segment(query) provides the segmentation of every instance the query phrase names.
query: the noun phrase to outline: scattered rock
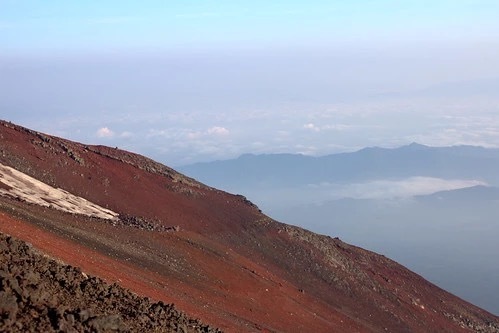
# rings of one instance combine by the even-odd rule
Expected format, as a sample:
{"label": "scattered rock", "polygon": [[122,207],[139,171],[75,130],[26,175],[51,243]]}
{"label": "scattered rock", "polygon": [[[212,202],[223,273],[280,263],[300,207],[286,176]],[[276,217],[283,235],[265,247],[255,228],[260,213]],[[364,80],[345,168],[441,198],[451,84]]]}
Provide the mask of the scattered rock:
{"label": "scattered rock", "polygon": [[180,231],[180,226],[167,226],[163,225],[161,221],[125,214],[120,214],[117,220],[113,220],[112,222],[114,226],[124,226],[137,228],[141,230],[153,231],[164,232],[176,232]]}

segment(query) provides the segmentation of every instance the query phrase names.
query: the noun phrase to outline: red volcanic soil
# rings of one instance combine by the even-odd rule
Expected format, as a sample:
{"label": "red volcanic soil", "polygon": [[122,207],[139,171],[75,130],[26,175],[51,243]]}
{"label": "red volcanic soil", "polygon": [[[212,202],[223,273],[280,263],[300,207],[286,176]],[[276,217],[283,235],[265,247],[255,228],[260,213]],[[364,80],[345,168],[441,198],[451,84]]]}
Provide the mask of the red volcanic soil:
{"label": "red volcanic soil", "polygon": [[398,264],[384,257],[334,239],[274,221],[263,214],[243,197],[229,194],[203,185],[147,158],[114,148],[84,145],[32,131],[6,122],[0,122],[0,162],[52,186],[60,188],[120,214],[120,223],[66,213],[7,198],[0,198],[0,231],[27,241],[54,257],[143,295],[177,305],[182,310],[206,323],[229,332],[258,331],[305,332],[499,332],[499,318],[440,289]]}
{"label": "red volcanic soil", "polygon": [[52,259],[20,240],[0,233],[0,332],[149,332],[220,333],[218,329],[211,327],[176,310],[174,306],[160,301],[155,302],[146,297],[140,297],[115,283],[110,284],[97,277],[85,274],[79,269]]}

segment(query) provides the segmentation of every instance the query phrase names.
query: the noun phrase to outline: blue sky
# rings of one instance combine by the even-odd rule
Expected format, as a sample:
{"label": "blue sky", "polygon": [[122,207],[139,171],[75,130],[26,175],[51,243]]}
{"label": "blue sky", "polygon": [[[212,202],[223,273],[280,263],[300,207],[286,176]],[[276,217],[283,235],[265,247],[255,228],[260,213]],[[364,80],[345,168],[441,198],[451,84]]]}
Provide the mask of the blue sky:
{"label": "blue sky", "polygon": [[0,0],[0,117],[42,131],[89,143],[107,144],[142,153],[173,166],[197,161],[234,157],[244,153],[296,152],[317,155],[358,149],[368,145],[397,146],[415,141],[432,145],[473,144],[496,147],[499,136],[499,2],[475,0],[395,1],[10,1]]}
{"label": "blue sky", "polygon": [[380,43],[397,42],[402,43],[428,41],[447,42],[493,42],[498,39],[499,24],[497,19],[499,5],[497,1],[442,0],[430,1],[370,1],[357,1],[97,1],[0,1],[0,40],[5,52],[67,52],[73,51],[102,52],[106,50],[124,50],[135,51],[139,48],[150,51],[182,49],[268,47],[280,45],[284,47],[323,46],[328,43]]}

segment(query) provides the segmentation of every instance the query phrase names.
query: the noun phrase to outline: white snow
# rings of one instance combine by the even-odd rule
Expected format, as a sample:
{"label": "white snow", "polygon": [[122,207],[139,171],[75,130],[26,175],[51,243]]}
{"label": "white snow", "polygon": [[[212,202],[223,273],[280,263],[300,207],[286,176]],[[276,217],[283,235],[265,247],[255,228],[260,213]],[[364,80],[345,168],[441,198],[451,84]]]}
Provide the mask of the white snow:
{"label": "white snow", "polygon": [[4,165],[0,163],[0,182],[7,186],[0,187],[0,195],[19,199],[30,203],[53,208],[70,213],[79,214],[106,219],[116,219],[118,214],[108,209],[104,208],[81,197],[76,196],[60,188],[55,188],[10,167]]}

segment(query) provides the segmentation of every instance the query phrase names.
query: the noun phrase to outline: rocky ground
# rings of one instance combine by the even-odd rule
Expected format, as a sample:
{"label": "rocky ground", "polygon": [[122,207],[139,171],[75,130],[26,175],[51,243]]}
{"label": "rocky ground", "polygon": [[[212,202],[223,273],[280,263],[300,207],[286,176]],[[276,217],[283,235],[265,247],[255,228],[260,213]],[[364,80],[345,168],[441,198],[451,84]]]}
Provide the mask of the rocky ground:
{"label": "rocky ground", "polygon": [[173,332],[221,332],[188,317],[173,306],[162,302],[155,303],[147,298],[140,297],[115,284],[110,285],[98,278],[88,276],[77,268],[57,262],[43,255],[28,244],[9,236],[0,233],[0,332]]}

